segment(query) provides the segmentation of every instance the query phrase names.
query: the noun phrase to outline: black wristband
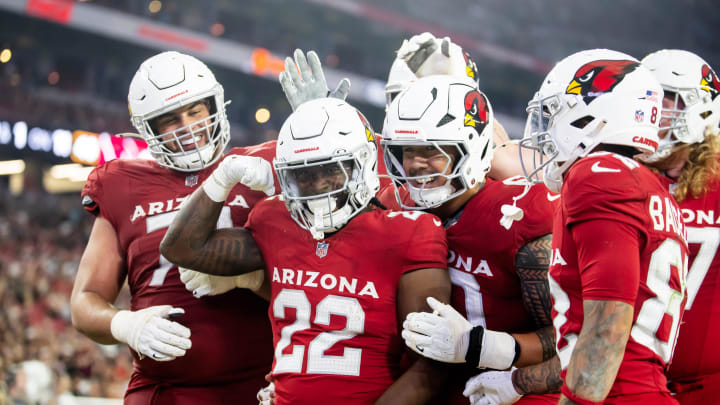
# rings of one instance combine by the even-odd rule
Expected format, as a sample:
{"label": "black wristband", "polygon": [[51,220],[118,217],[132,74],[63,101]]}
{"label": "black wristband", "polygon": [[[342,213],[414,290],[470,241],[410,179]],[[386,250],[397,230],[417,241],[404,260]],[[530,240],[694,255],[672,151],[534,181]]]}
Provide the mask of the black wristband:
{"label": "black wristband", "polygon": [[484,328],[481,326],[476,326],[469,332],[469,340],[468,349],[465,357],[466,363],[471,365],[473,367],[478,367],[480,355],[482,347],[482,340],[484,332]]}
{"label": "black wristband", "polygon": [[516,339],[514,339],[515,341],[515,355],[511,364],[511,366],[515,364],[518,360],[521,354],[521,347]]}

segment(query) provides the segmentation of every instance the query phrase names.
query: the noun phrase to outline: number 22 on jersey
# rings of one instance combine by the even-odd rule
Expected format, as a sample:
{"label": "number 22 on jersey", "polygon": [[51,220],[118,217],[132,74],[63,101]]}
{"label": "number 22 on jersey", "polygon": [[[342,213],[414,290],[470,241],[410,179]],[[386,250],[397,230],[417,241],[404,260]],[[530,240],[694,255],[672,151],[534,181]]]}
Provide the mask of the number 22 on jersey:
{"label": "number 22 on jersey", "polygon": [[359,376],[362,353],[362,349],[345,347],[341,356],[325,355],[325,352],[338,342],[349,339],[364,332],[365,312],[356,298],[328,295],[318,303],[315,309],[315,317],[313,322],[317,325],[330,326],[330,314],[346,317],[346,324],[345,329],[321,332],[308,345],[294,344],[289,355],[282,352],[290,345],[293,333],[311,328],[310,317],[312,310],[311,305],[304,291],[292,289],[283,289],[275,298],[272,305],[273,315],[276,319],[286,319],[285,308],[293,308],[296,312],[296,318],[293,323],[282,328],[275,352],[276,363],[272,373],[301,373],[303,369],[304,353],[308,350],[306,370],[306,374],[329,374]]}

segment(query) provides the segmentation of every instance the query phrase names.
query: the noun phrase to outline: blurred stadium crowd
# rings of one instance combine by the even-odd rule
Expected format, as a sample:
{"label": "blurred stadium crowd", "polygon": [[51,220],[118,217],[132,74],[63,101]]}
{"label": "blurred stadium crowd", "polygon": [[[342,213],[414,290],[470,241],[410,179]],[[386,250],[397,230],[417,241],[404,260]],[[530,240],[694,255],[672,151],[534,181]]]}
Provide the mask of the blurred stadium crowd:
{"label": "blurred stadium crowd", "polygon": [[[123,393],[132,368],[131,355],[123,346],[98,346],[71,327],[69,305],[72,286],[78,263],[89,233],[91,221],[82,209],[76,195],[52,195],[40,190],[29,190],[18,196],[11,196],[4,187],[0,189],[0,304],[3,309],[0,313],[0,404],[24,404],[45,403],[72,404],[69,399],[63,400],[63,395],[120,398]],[[124,305],[128,305],[129,295],[125,290],[120,298]]]}

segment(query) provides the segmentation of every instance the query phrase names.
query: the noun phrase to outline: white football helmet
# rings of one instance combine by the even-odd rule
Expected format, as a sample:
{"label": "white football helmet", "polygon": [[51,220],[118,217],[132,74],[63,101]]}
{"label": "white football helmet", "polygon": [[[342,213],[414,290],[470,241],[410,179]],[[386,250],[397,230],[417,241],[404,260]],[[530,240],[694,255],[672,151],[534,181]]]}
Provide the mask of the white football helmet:
{"label": "white football helmet", "polygon": [[682,50],[675,50],[665,49],[650,54],[642,60],[643,65],[649,69],[659,81],[667,95],[674,96],[674,108],[662,109],[662,116],[669,119],[670,125],[660,127],[660,131],[668,130],[668,134],[664,138],[660,139],[657,151],[653,154],[643,158],[646,162],[653,162],[669,157],[675,143],[692,144],[704,141],[706,127],[717,128],[720,121],[720,81],[710,66],[701,58],[694,53]]}
{"label": "white football helmet", "polygon": [[[293,219],[303,228],[310,231],[315,239],[324,239],[324,233],[337,231],[366,207],[379,189],[379,179],[377,173],[377,151],[372,128],[360,112],[344,101],[334,98],[322,98],[303,103],[287,119],[279,132],[274,163],[284,199]],[[324,187],[317,187],[317,179],[325,179]],[[327,180],[334,177],[335,181]]]}
{"label": "white football helmet", "polygon": [[[483,181],[490,167],[494,149],[492,141],[494,120],[491,106],[486,96],[475,87],[474,83],[446,75],[439,75],[422,78],[413,83],[392,102],[385,118],[382,143],[385,163],[394,186],[399,204],[405,209],[420,209],[436,207],[456,197]],[[447,162],[444,173],[433,173],[413,176],[403,168],[403,147],[415,146],[433,147],[443,155]],[[399,187],[407,187],[411,198],[418,206],[408,206],[400,200]],[[444,178],[443,184],[437,185],[438,176]]]}
{"label": "white football helmet", "polygon": [[[386,86],[386,109],[396,96],[419,78],[431,75],[449,75],[478,83],[478,74],[476,64],[464,50],[448,38],[436,38],[427,32],[413,37],[409,40],[404,40],[390,69]],[[424,60],[417,66],[412,62],[414,69],[407,64],[415,55],[414,50],[424,42],[432,41]]]}
{"label": "white football helmet", "polygon": [[525,128],[525,134],[519,146],[535,150],[534,168],[523,166],[527,179],[533,182],[540,182],[537,175],[542,168],[544,183],[554,192],[560,191],[564,172],[578,159],[589,154],[600,144],[610,144],[630,147],[644,153],[653,153],[658,145],[658,129],[663,91],[655,77],[633,57],[622,53],[605,49],[595,49],[578,52],[558,62],[545,78],[540,89],[528,104],[528,117]]}
{"label": "white football helmet", "polygon": [[[204,63],[191,56],[172,51],[161,53],[150,58],[141,64],[130,85],[128,100],[132,124],[147,142],[149,151],[155,160],[162,166],[185,172],[197,171],[211,165],[219,159],[230,138],[230,127],[226,116],[223,87],[218,83],[213,74]],[[202,125],[195,124],[162,134],[158,134],[152,124],[153,119],[179,108],[207,99],[210,116],[204,119]],[[202,140],[203,135],[208,139],[205,145],[198,147],[198,141]]]}

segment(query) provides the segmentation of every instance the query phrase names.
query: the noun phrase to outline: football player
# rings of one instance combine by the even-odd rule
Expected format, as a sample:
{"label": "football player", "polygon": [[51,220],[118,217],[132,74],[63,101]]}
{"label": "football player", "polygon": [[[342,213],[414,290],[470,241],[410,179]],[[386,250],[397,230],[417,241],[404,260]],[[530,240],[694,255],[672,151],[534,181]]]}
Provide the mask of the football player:
{"label": "football player", "polygon": [[279,405],[331,403],[356,404],[423,404],[445,380],[429,362],[421,358],[402,374],[400,360],[404,350],[398,326],[407,313],[425,308],[425,296],[449,299],[450,283],[446,268],[447,248],[445,233],[438,219],[431,214],[398,212],[377,209],[375,195],[379,187],[374,133],[362,114],[350,105],[338,99],[323,98],[303,103],[284,123],[279,133],[274,164],[283,195],[261,201],[251,212],[245,228],[216,229],[215,225],[230,187],[245,176],[240,173],[247,165],[235,159],[229,165],[242,167],[232,179],[217,169],[182,207],[161,244],[161,251],[171,262],[217,275],[231,276],[262,268],[267,269],[266,279],[271,280],[270,320],[273,328],[275,355],[272,371],[275,387],[275,403]]}
{"label": "football player", "polygon": [[[555,354],[547,271],[550,253],[551,218],[558,197],[542,185],[528,186],[520,176],[497,182],[487,177],[493,157],[492,138],[494,121],[492,109],[487,97],[470,82],[446,76],[427,76],[413,83],[395,98],[387,112],[382,142],[389,175],[394,181],[394,187],[385,190],[381,198],[384,203],[414,212],[421,210],[432,212],[442,219],[448,238],[450,275],[453,285],[452,306],[435,301],[430,304],[435,313],[412,313],[404,323],[403,339],[410,348],[427,357],[444,362],[469,364],[463,378],[455,378],[456,403],[468,403],[460,394],[468,377],[477,373],[477,368],[503,370],[515,365],[535,364],[552,358]],[[522,403],[557,403],[558,395],[527,395]],[[516,398],[529,392],[513,392]],[[513,199],[524,191],[523,199]]]}
{"label": "football player", "polygon": [[[390,106],[391,101],[403,90],[420,78],[432,75],[448,75],[458,78],[468,79],[478,84],[479,80],[477,66],[469,54],[447,37],[441,38],[435,38],[431,33],[425,32],[403,41],[391,66],[388,76],[386,87],[386,109]],[[496,118],[492,133],[495,149],[490,170],[487,176],[493,179],[500,179],[523,174],[518,145],[516,141],[511,140],[502,125]],[[524,152],[523,160],[531,156]]]}
{"label": "football player", "polygon": [[[252,403],[272,360],[271,330],[265,314],[267,303],[247,290],[235,289],[229,293],[198,300],[185,289],[176,266],[167,261],[159,252],[160,241],[181,204],[211,173],[223,161],[242,155],[253,156],[243,161],[269,169],[275,146],[274,142],[246,148],[233,148],[225,158],[223,153],[230,136],[222,87],[204,64],[193,57],[175,52],[163,52],[142,63],[131,83],[128,98],[132,123],[146,141],[154,160],[111,160],[92,171],[82,192],[83,207],[96,216],[91,234],[80,263],[71,298],[72,322],[77,329],[95,341],[104,344],[127,343],[135,357],[134,368],[125,397],[125,404],[198,404]],[[239,185],[231,190],[219,216],[218,227],[241,226],[255,203],[266,196],[265,192]],[[262,272],[243,277],[222,279],[225,290],[239,286],[257,289],[262,281]],[[130,310],[121,310],[113,305],[126,278],[132,295]],[[274,181],[271,175],[259,179],[248,178],[245,184],[272,194]]]}
{"label": "football player", "polygon": [[544,182],[550,189],[561,193],[561,206],[554,218],[550,286],[553,302],[553,316],[563,380],[561,404],[635,404],[639,403],[676,404],[666,386],[665,366],[670,360],[685,302],[687,254],[684,225],[677,205],[665,185],[650,170],[633,159],[640,153],[653,153],[657,149],[663,90],[655,77],[635,59],[623,53],[602,49],[577,52],[561,61],[550,72],[528,107],[529,115],[521,147],[530,147],[539,154],[538,165],[527,173],[532,181],[539,170],[544,171]]}
{"label": "football player", "polygon": [[[660,120],[659,145],[655,154],[642,158],[647,165],[659,172],[662,181],[668,185],[683,212],[683,219],[687,227],[687,238],[690,249],[687,283],[688,297],[673,358],[667,373],[670,382],[669,387],[681,404],[715,403],[720,395],[720,350],[714,342],[713,336],[720,334],[720,312],[716,308],[716,292],[720,284],[720,261],[716,254],[720,239],[720,225],[713,216],[720,205],[720,161],[720,140],[718,136],[718,123],[720,119],[720,83],[712,68],[699,56],[685,50],[661,50],[647,56],[641,61],[658,79],[664,90],[663,107]],[[654,93],[646,97],[660,97]]]}
{"label": "football player", "polygon": [[[390,105],[391,101],[403,90],[420,78],[431,75],[448,75],[473,82],[477,85],[479,79],[476,65],[468,53],[448,38],[435,38],[431,33],[425,32],[403,41],[390,68],[385,89],[386,97],[386,110]],[[307,56],[300,50],[295,50],[294,59],[289,57],[285,61],[285,71],[280,74],[279,80],[293,110],[306,101],[327,96],[345,99],[350,89],[350,81],[346,78],[342,79],[333,91],[329,91],[318,56],[314,51],[308,51]],[[488,176],[494,179],[500,179],[523,174],[517,142],[510,139],[501,124],[496,120],[493,129],[494,153],[491,168]],[[385,175],[384,159],[380,156],[378,160],[380,174]],[[380,182],[383,188],[390,183],[383,175]],[[382,148],[377,149],[382,154]]]}
{"label": "football player", "polygon": [[[552,207],[558,196],[550,193],[542,186],[533,187],[529,197],[520,205],[529,211],[527,219],[510,231],[498,222],[501,216],[505,224],[512,224],[513,219],[522,216],[522,208],[517,208],[512,197],[522,191],[525,183],[519,177],[502,183],[492,181],[488,189],[499,190],[502,196],[492,197],[494,191],[485,192],[475,201],[489,206],[496,203],[497,218],[485,218],[481,215],[465,215],[460,226],[448,229],[449,235],[457,230],[460,236],[467,229],[475,226],[482,228],[486,222],[506,236],[501,242],[494,238],[489,231],[483,238],[476,234],[471,237],[459,236],[457,241],[459,255],[454,257],[457,274],[453,277],[455,302],[464,310],[467,301],[473,308],[473,323],[483,325],[485,321],[480,297],[481,293],[476,281],[493,277],[479,265],[484,262],[487,269],[486,257],[491,257],[491,267],[498,266],[513,282],[509,292],[501,293],[494,286],[486,285],[490,307],[498,308],[511,301],[518,319],[506,320],[496,311],[489,325],[516,333],[525,349],[522,358],[515,348],[515,339],[506,333],[500,335],[513,347],[506,348],[504,361],[520,365],[531,364],[552,358],[554,354],[554,341],[550,318],[550,303],[546,275]],[[466,148],[471,144],[472,150],[465,149],[464,162],[454,167],[459,172],[461,165],[475,170],[468,178],[472,185],[442,201],[432,208],[434,213],[451,223],[459,216],[465,203],[476,194],[488,171],[493,155],[493,147],[489,137],[496,134],[494,120],[477,121],[478,131],[474,140],[460,139],[469,132],[452,134],[459,127],[474,128],[476,116],[468,114],[475,107],[475,114],[483,114],[471,100],[463,100],[464,95],[454,95],[453,112],[441,111],[438,102],[434,107],[434,113],[425,117],[422,123],[424,129],[433,128],[445,117],[458,118],[444,121],[445,129],[442,141],[454,144],[457,149]],[[451,43],[449,55],[461,55],[455,58],[444,56],[448,40],[423,39],[418,35],[403,44],[393,65],[387,85],[388,102],[394,99],[396,94],[418,80],[417,75],[407,66],[420,64],[407,60],[418,59],[414,52],[422,53],[427,61],[424,65],[433,64],[433,69],[418,69],[418,75],[430,72],[448,72],[446,76],[467,85],[461,88],[469,91],[468,86],[476,88],[477,73],[471,60],[455,45]],[[281,74],[280,81],[291,105],[295,106],[328,92],[317,55],[311,51],[306,59],[302,51],[296,51],[294,60],[286,58],[286,73]],[[384,187],[380,194],[384,203],[402,209],[396,204],[392,187]],[[472,244],[484,245],[488,240],[497,241],[497,245],[483,250]],[[462,385],[454,390],[460,403],[468,402],[461,395]],[[508,203],[509,215],[500,214],[502,202]],[[559,389],[560,379],[556,378],[550,385],[554,389]],[[556,401],[557,397],[543,396],[538,401]],[[346,95],[348,86],[341,83],[336,89],[343,89]],[[522,262],[522,269],[517,270],[515,259]],[[420,142],[424,146],[433,148],[432,142]],[[465,289],[476,291],[466,298]],[[433,51],[428,51],[434,41],[438,42]],[[524,310],[521,294],[529,311]],[[435,169],[444,170],[445,162]],[[545,392],[549,387],[534,388]],[[495,257],[496,251],[503,251],[502,255]],[[516,271],[522,272],[520,283]],[[454,181],[461,181],[456,173]],[[467,212],[479,212],[482,208]],[[431,131],[435,135],[442,131]]]}

